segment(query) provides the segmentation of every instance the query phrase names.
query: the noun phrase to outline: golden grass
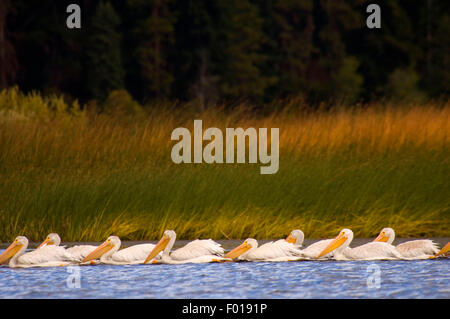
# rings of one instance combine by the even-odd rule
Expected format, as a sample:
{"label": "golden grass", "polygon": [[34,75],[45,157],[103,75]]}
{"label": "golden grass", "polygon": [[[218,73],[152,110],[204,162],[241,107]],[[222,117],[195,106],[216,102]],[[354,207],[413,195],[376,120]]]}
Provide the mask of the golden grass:
{"label": "golden grass", "polygon": [[[244,106],[230,110],[225,107],[198,110],[190,104],[152,105],[134,115],[110,112],[102,114],[79,109],[77,102],[67,103],[60,97],[43,97],[35,92],[27,96],[15,89],[0,92],[0,241],[10,240],[17,235],[24,234],[37,241],[51,231],[59,232],[65,240],[101,240],[113,233],[126,239],[157,239],[166,228],[174,228],[180,238],[280,238],[295,228],[301,228],[308,237],[329,237],[344,227],[352,228],[357,236],[373,236],[383,227],[392,226],[399,236],[449,236],[450,214],[450,103],[429,103],[425,105],[403,105],[377,104],[312,112],[302,102],[294,101],[288,107],[262,115]],[[175,164],[170,160],[171,133],[174,128],[182,126],[192,130],[194,119],[203,119],[203,129],[210,127],[280,127],[280,171],[272,176],[259,176],[259,165],[243,164],[239,165]]]}

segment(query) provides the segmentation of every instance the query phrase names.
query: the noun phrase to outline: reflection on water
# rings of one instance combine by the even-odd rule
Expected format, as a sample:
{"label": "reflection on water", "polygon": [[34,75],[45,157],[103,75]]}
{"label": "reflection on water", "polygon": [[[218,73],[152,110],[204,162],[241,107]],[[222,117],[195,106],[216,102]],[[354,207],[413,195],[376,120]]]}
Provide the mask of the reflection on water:
{"label": "reflection on water", "polygon": [[[248,262],[215,264],[147,265],[112,266],[106,265],[76,267],[13,269],[6,267],[0,267],[0,298],[450,298],[450,258],[436,260],[406,261],[358,261],[346,262],[324,261],[309,261],[274,263],[252,263]],[[74,278],[79,270],[80,288],[70,288],[77,286]]]}

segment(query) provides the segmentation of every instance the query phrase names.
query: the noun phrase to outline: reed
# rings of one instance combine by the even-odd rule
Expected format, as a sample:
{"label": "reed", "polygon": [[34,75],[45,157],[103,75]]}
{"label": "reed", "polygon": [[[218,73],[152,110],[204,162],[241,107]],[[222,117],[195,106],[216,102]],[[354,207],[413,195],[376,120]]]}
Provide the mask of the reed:
{"label": "reed", "polygon": [[[449,236],[450,214],[450,103],[429,103],[425,105],[406,105],[376,104],[311,112],[301,101],[288,101],[284,107],[262,115],[245,106],[230,109],[225,106],[203,110],[189,104],[147,106],[130,115],[126,111],[97,113],[79,107],[77,101],[68,103],[58,96],[44,97],[37,93],[24,94],[16,89],[0,91],[0,242],[10,241],[18,234],[39,242],[48,232],[58,232],[65,241],[100,241],[112,234],[131,240],[157,239],[165,229],[176,229],[179,238],[281,238],[297,227],[302,229],[309,238],[332,237],[343,227],[352,228],[358,237],[374,237],[382,227],[393,227],[399,237]],[[259,164],[173,164],[170,157],[172,129],[181,126],[192,129],[194,119],[202,119],[204,127],[280,127],[280,169],[275,175],[259,175]]]}

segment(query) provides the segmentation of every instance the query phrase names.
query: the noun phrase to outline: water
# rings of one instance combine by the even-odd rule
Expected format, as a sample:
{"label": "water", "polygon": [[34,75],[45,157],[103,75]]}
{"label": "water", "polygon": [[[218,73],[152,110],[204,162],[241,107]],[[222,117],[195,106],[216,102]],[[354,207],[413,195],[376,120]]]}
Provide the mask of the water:
{"label": "water", "polygon": [[[105,265],[74,267],[14,269],[0,266],[0,298],[450,298],[450,257],[434,260],[404,261],[308,261],[273,263],[261,262],[253,262],[169,265],[135,265],[119,266]],[[80,280],[80,288],[75,287],[77,282],[73,279],[78,273]],[[380,279],[378,289],[376,279],[378,274]]]}

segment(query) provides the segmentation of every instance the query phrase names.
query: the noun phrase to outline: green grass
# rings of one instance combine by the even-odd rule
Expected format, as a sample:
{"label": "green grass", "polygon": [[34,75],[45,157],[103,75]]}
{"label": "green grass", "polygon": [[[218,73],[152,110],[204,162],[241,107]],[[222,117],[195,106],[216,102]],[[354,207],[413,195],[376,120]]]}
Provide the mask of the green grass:
{"label": "green grass", "polygon": [[[373,237],[384,227],[393,227],[400,237],[450,236],[450,105],[419,105],[401,108],[374,106],[364,109],[342,110],[309,114],[295,111],[286,111],[257,116],[250,111],[196,111],[186,106],[170,113],[151,109],[132,119],[117,115],[97,115],[67,107],[42,111],[49,101],[44,99],[39,104],[40,113],[32,112],[33,108],[26,95],[4,91],[0,99],[0,150],[0,242],[11,241],[16,235],[24,235],[37,242],[50,232],[58,232],[65,241],[100,241],[112,234],[131,240],[157,239],[165,229],[174,229],[180,238],[280,238],[297,228],[302,229],[308,238],[332,237],[343,227],[351,228],[358,237]],[[178,126],[192,127],[193,119],[203,119],[203,127],[280,127],[280,169],[276,175],[259,175],[260,164],[187,164],[175,165],[170,158],[170,132]],[[31,108],[26,110],[17,108],[22,104]]]}

